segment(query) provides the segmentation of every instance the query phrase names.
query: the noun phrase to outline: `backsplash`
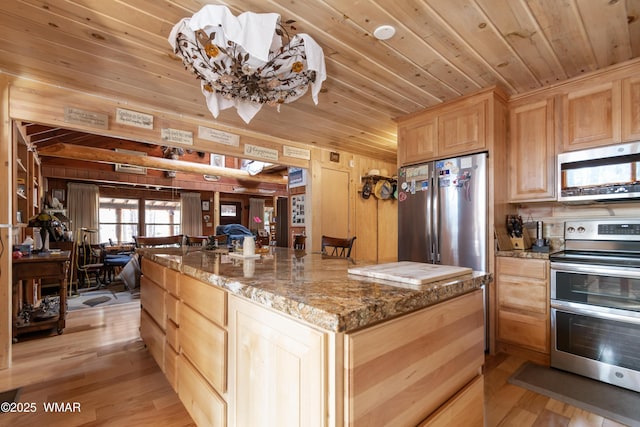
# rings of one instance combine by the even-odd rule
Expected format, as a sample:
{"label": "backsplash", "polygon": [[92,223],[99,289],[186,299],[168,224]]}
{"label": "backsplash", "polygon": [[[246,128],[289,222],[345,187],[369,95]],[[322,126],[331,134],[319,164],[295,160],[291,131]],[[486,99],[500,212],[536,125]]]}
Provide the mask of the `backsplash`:
{"label": "backsplash", "polygon": [[640,221],[640,202],[625,202],[601,204],[586,204],[582,205],[562,204],[554,202],[542,203],[521,204],[518,208],[518,213],[521,217],[531,237],[535,240],[535,221],[543,221],[543,237],[550,240],[550,251],[553,252],[564,249],[564,222],[570,220],[612,218],[632,218]]}

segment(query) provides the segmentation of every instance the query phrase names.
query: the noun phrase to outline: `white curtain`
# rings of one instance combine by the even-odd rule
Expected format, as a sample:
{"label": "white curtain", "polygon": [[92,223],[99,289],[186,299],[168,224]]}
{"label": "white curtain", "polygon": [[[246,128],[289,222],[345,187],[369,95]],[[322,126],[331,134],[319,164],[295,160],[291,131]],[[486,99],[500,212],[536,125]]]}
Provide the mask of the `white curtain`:
{"label": "white curtain", "polygon": [[[249,211],[249,230],[255,233],[259,229],[264,228],[263,220],[264,218],[264,200],[262,199],[250,198]],[[259,222],[255,220],[258,218]]]}
{"label": "white curtain", "polygon": [[99,236],[98,232],[99,224],[99,187],[92,184],[69,183],[67,186],[68,200],[68,216],[71,222],[71,228],[74,240],[82,239],[86,236],[88,242],[93,244],[98,243]]}
{"label": "white curtain", "polygon": [[197,236],[202,235],[202,211],[200,193],[181,193],[181,226],[182,234],[189,236]]}

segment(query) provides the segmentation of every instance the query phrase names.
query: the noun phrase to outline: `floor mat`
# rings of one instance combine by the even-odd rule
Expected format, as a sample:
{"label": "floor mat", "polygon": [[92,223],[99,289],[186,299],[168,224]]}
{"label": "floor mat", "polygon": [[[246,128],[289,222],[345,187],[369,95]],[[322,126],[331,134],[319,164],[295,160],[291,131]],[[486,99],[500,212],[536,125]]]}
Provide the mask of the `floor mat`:
{"label": "floor mat", "polygon": [[618,387],[575,374],[526,362],[509,378],[508,382],[535,392],[630,426],[640,425],[640,393]]}

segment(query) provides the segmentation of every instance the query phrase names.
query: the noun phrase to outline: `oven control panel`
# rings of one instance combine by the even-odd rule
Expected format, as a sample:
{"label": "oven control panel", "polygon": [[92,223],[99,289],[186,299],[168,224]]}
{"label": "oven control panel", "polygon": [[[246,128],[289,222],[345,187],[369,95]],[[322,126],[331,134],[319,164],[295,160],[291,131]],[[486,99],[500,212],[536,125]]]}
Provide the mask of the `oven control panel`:
{"label": "oven control panel", "polygon": [[619,240],[640,241],[640,221],[636,219],[634,220],[591,220],[569,221],[565,222],[565,240]]}

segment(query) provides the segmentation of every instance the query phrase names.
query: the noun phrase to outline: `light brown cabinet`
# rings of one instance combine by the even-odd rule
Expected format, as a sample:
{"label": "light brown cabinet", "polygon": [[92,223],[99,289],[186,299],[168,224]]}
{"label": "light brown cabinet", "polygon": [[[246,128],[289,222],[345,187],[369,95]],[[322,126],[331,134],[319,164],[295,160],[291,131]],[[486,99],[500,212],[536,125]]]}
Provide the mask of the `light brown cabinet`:
{"label": "light brown cabinet", "polygon": [[398,130],[398,160],[400,165],[417,163],[431,159],[436,157],[437,151],[437,126],[435,117],[417,117],[403,124]]}
{"label": "light brown cabinet", "polygon": [[568,91],[563,97],[563,116],[564,120],[563,133],[563,151],[569,151],[621,142],[620,128],[621,118],[621,87],[620,80],[597,85],[592,83],[587,86],[582,86]]}
{"label": "light brown cabinet", "polygon": [[13,203],[14,208],[13,215],[13,223],[21,227],[20,232],[16,237],[16,241],[23,241],[27,234],[31,229],[26,228],[30,218],[39,213],[41,208],[40,204],[42,196],[41,181],[41,171],[40,160],[37,154],[32,147],[30,147],[20,129],[15,123],[13,129],[13,157],[16,163],[14,168],[13,179],[14,196]]}
{"label": "light brown cabinet", "polygon": [[556,196],[555,165],[556,147],[554,109],[554,99],[550,98],[530,103],[525,100],[510,106],[510,142],[508,147],[509,157],[509,202],[554,200]]}
{"label": "light brown cabinet", "polygon": [[633,141],[640,140],[640,77],[632,77],[622,80],[622,137],[623,141]]}
{"label": "light brown cabinet", "polygon": [[505,257],[497,257],[496,266],[497,312],[497,332],[498,350],[525,356],[540,363],[549,364],[550,351],[549,282],[549,261],[540,259],[529,259]]}
{"label": "light brown cabinet", "polygon": [[439,115],[438,120],[438,157],[448,157],[471,152],[476,152],[486,148],[485,120],[486,120],[487,100],[480,100],[479,102],[448,112]]}
{"label": "light brown cabinet", "polygon": [[504,98],[500,92],[493,88],[480,92],[449,103],[427,109],[398,119],[398,165],[401,166],[477,152],[485,149],[490,150],[493,146],[493,140],[496,135],[502,136],[502,129],[496,129],[505,125],[501,117],[503,108],[494,108],[499,98],[501,103]]}

